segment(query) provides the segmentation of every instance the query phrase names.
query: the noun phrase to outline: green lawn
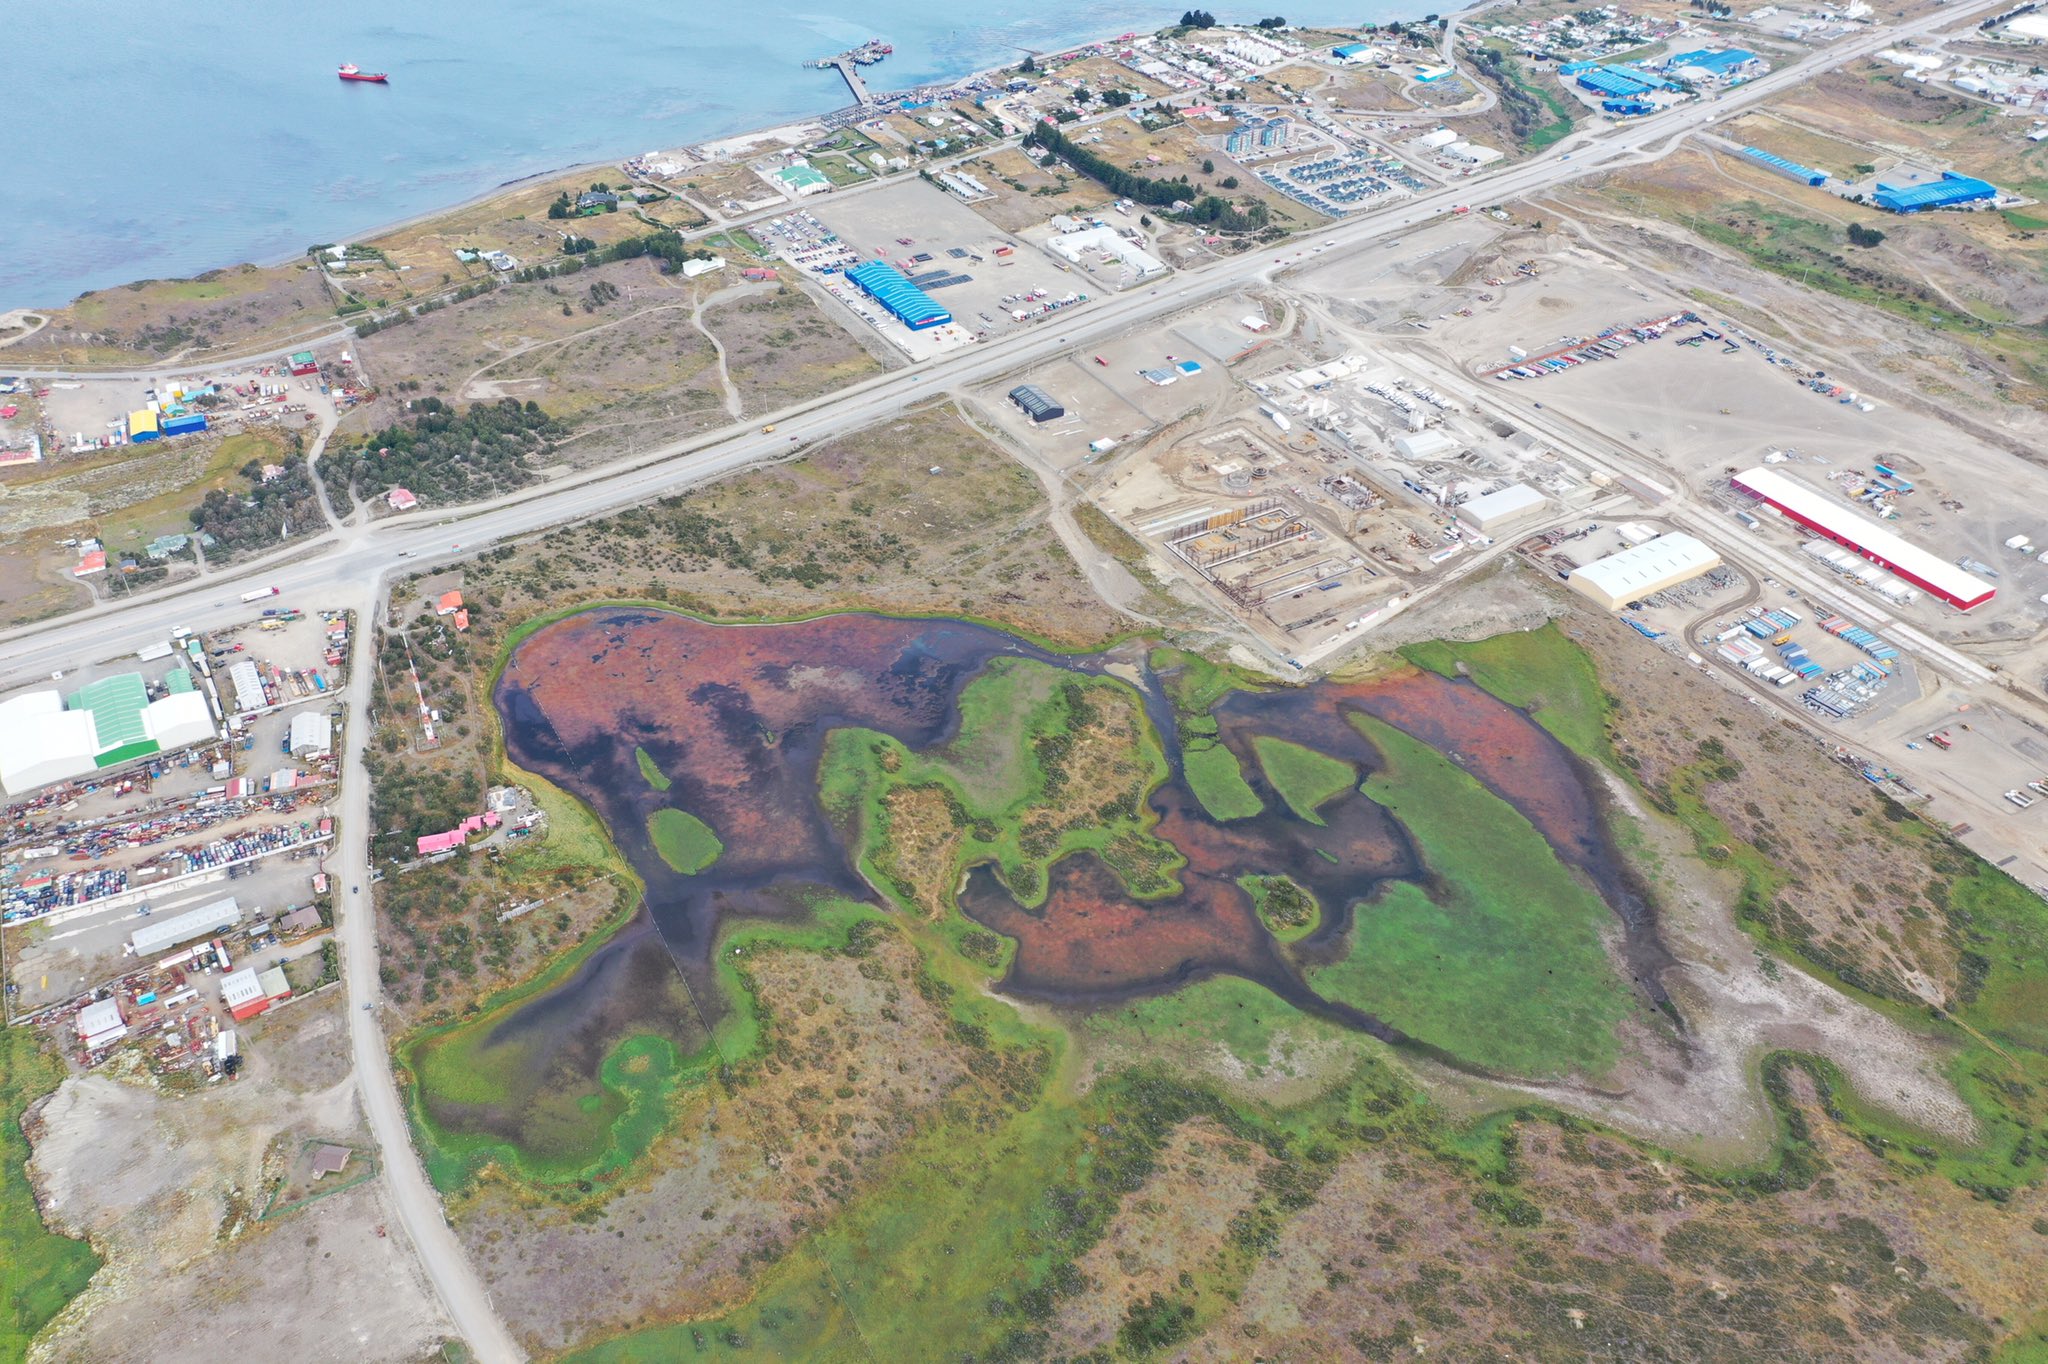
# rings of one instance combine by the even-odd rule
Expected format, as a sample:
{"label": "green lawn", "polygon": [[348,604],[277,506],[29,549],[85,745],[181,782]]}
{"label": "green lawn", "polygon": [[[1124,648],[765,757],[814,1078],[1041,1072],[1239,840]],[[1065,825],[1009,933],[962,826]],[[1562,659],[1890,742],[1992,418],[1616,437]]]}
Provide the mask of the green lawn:
{"label": "green lawn", "polygon": [[1436,880],[1432,890],[1407,882],[1391,882],[1378,901],[1358,907],[1348,953],[1341,961],[1309,971],[1310,984],[1472,1064],[1524,1076],[1603,1075],[1619,1054],[1613,1028],[1634,1004],[1629,989],[1611,965],[1601,938],[1612,916],[1596,895],[1576,881],[1535,828],[1517,811],[1435,750],[1374,718],[1351,717],[1389,762],[1387,768],[1367,779],[1365,793],[1399,819],[1415,838]]}
{"label": "green lawn", "polygon": [[1245,779],[1235,754],[1222,744],[1209,740],[1188,742],[1183,749],[1183,768],[1189,788],[1207,812],[1218,821],[1245,818],[1262,813],[1264,804]]}
{"label": "green lawn", "polygon": [[55,1089],[65,1074],[62,1062],[42,1050],[36,1034],[28,1028],[0,1028],[0,1364],[14,1364],[26,1358],[31,1340],[83,1289],[102,1263],[88,1243],[52,1233],[43,1223],[24,1168],[30,1151],[20,1123],[27,1106]]}
{"label": "green lawn", "polygon": [[664,808],[654,812],[648,819],[648,831],[655,850],[669,867],[684,874],[696,874],[711,866],[723,852],[723,845],[711,828],[698,818],[680,809]]}
{"label": "green lawn", "polygon": [[1268,781],[1298,817],[1318,825],[1326,822],[1315,812],[1320,806],[1356,785],[1358,773],[1350,764],[1291,742],[1260,734],[1254,737],[1253,746]]}
{"label": "green lawn", "polygon": [[672,785],[672,780],[663,773],[654,757],[643,748],[635,746],[635,759],[641,774],[650,787],[657,791],[667,791]]}

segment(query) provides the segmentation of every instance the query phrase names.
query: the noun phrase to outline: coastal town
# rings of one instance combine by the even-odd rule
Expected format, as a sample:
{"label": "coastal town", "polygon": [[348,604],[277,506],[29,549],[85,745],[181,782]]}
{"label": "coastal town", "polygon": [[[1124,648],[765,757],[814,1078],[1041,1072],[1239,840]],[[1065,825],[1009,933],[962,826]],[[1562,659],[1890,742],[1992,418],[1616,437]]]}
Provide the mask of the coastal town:
{"label": "coastal town", "polygon": [[[2048,529],[2042,465],[2047,24],[2026,4],[1527,2],[1341,26],[1206,12],[945,79],[903,34],[789,35],[791,74],[837,110],[516,179],[468,203],[266,263],[0,306],[0,1088],[5,1186],[0,1359],[192,1358],[248,1331],[313,1359],[1742,1357],[2024,1359],[2047,1343],[2048,1087]],[[360,37],[338,83],[371,119],[427,75]],[[317,1279],[327,1290],[280,1321],[279,1294]]]}

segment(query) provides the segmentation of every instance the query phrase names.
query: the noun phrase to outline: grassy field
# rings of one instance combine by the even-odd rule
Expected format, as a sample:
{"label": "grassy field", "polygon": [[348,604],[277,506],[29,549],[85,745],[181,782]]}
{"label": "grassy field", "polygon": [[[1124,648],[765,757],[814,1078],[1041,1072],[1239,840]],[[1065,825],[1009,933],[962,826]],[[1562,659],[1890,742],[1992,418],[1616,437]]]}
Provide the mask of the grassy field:
{"label": "grassy field", "polygon": [[644,748],[636,747],[635,752],[636,763],[643,778],[651,788],[657,791],[665,791],[671,788],[672,780],[662,772],[656,760]]}
{"label": "grassy field", "polygon": [[685,874],[696,874],[711,866],[723,851],[723,845],[709,826],[687,812],[671,808],[656,810],[649,818],[649,835],[655,849],[668,866]]}
{"label": "grassy field", "polygon": [[1298,817],[1318,825],[1325,823],[1316,812],[1319,807],[1355,785],[1359,776],[1351,764],[1287,741],[1262,735],[1254,738],[1253,745],[1267,780]]}
{"label": "grassy field", "polygon": [[1245,780],[1237,758],[1228,748],[1212,740],[1191,740],[1183,746],[1183,768],[1189,787],[1207,812],[1218,820],[1245,818],[1262,813],[1264,803]]}
{"label": "grassy field", "polygon": [[1534,630],[1500,635],[1473,643],[1430,642],[1409,646],[1398,652],[1411,663],[1447,677],[1466,676],[1496,697],[1527,711],[1547,731],[1578,754],[1599,761],[1612,760],[1606,733],[1607,703],[1591,658],[1552,623]]}
{"label": "grassy field", "polygon": [[1611,1068],[1619,1054],[1613,1027],[1632,1007],[1630,992],[1609,961],[1600,936],[1611,915],[1596,895],[1578,883],[1528,820],[1435,750],[1371,717],[1352,717],[1389,764],[1366,781],[1365,793],[1401,820],[1416,840],[1434,877],[1432,887],[1392,882],[1377,901],[1358,909],[1349,951],[1341,961],[1310,971],[1310,981],[1322,992],[1376,1014],[1411,1035],[1488,1069],[1538,1078],[1575,1073],[1597,1077]]}
{"label": "grassy field", "polygon": [[102,1262],[87,1243],[56,1234],[44,1227],[24,1169],[29,1152],[20,1122],[28,1106],[55,1089],[65,1074],[62,1063],[42,1050],[37,1035],[27,1028],[0,1028],[0,1364],[13,1364],[24,1359],[37,1332],[82,1291]]}
{"label": "grassy field", "polygon": [[[1916,865],[1945,882],[1950,924],[1967,941],[1966,983],[1949,1010],[1932,1010],[1932,1025],[1957,1049],[1948,1073],[1979,1120],[1981,1140],[1973,1146],[1932,1138],[1861,1102],[1848,1085],[1838,1086],[1833,1105],[1885,1159],[1907,1172],[1939,1172],[1962,1186],[2001,1198],[2048,1171],[2048,1147],[2034,1133],[2048,1118],[2048,1036],[2044,1036],[2044,969],[2048,969],[2048,903],[1932,827],[1901,810],[1883,821],[1906,868]],[[1529,708],[1537,721],[1581,756],[1641,785],[1633,770],[1616,755],[1608,731],[1613,700],[1603,691],[1592,657],[1554,625],[1468,644],[1428,643],[1401,650],[1413,663],[1453,676],[1460,670],[1502,700]],[[1930,1027],[1930,1011],[1862,990],[1824,944],[1798,931],[1798,916],[1783,924],[1781,892],[1795,891],[1795,881],[1768,853],[1731,831],[1702,798],[1705,763],[1643,790],[1648,800],[1688,829],[1702,858],[1740,876],[1737,918],[1760,942],[1918,1031]]]}

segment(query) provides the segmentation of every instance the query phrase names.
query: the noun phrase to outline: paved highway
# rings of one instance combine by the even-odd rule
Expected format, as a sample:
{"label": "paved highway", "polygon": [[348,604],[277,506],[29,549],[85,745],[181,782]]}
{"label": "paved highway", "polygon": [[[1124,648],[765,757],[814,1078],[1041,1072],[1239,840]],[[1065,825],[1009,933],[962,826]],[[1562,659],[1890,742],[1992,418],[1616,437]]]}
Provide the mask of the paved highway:
{"label": "paved highway", "polygon": [[1132,330],[1169,313],[1238,291],[1293,265],[1380,244],[1467,201],[1506,202],[1591,174],[1669,154],[1687,135],[1748,105],[1910,36],[1961,24],[2003,1],[1980,0],[1940,9],[1905,24],[1858,34],[1724,95],[1640,122],[1576,134],[1545,155],[1478,180],[1425,193],[1370,216],[1323,229],[1316,244],[1297,244],[1224,261],[1144,291],[1109,298],[1018,337],[985,343],[768,416],[779,428],[769,437],[750,424],[671,444],[624,464],[563,479],[438,519],[429,514],[390,519],[367,527],[345,527],[200,582],[127,597],[48,623],[0,633],[0,685],[15,687],[86,662],[119,658],[179,625],[205,630],[248,619],[259,609],[238,600],[252,586],[278,586],[281,604],[310,608],[354,605],[361,626],[349,686],[339,841],[334,872],[340,887],[339,931],[346,960],[352,1048],[366,1111],[402,1220],[456,1328],[484,1364],[523,1358],[452,1232],[413,1150],[376,1006],[380,993],[369,885],[369,785],[363,761],[376,614],[387,576],[461,556],[493,543],[648,501],[881,421],[933,392],[981,383]]}
{"label": "paved highway", "polygon": [[931,392],[984,382],[1130,331],[1151,319],[1243,289],[1290,267],[1384,242],[1473,198],[1501,203],[1600,171],[1668,154],[1686,135],[1741,108],[1913,34],[1960,24],[1997,0],[1943,8],[1897,28],[1874,28],[1714,99],[1631,124],[1577,134],[1545,155],[1475,182],[1418,195],[1381,213],[1324,229],[1318,242],[1289,244],[1274,254],[1252,253],[1140,291],[1109,298],[1020,336],[971,347],[765,417],[779,428],[771,438],[750,423],[663,446],[624,464],[562,479],[441,518],[416,515],[338,530],[251,564],[238,572],[135,596],[44,624],[1,633],[0,685],[16,685],[84,661],[118,656],[182,623],[200,629],[248,617],[237,596],[251,586],[276,585],[296,604],[309,605],[393,571],[457,557],[489,544],[645,502],[893,416]]}

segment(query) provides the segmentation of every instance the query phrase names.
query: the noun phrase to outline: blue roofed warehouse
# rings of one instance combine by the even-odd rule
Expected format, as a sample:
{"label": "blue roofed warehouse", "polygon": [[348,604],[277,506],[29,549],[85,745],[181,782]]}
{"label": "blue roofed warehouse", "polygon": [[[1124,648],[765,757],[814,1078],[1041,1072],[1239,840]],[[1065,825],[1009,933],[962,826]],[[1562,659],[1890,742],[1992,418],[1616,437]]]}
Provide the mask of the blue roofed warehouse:
{"label": "blue roofed warehouse", "polygon": [[920,330],[951,323],[951,314],[887,263],[877,260],[862,263],[846,271],[846,277],[911,330]]}
{"label": "blue roofed warehouse", "polygon": [[1899,185],[1880,182],[1872,198],[1877,207],[1892,212],[1906,214],[1933,208],[1942,208],[1995,199],[1999,192],[1995,186],[1982,180],[1949,171],[1943,173],[1940,180],[1923,184]]}

